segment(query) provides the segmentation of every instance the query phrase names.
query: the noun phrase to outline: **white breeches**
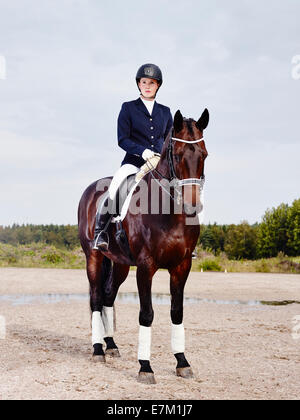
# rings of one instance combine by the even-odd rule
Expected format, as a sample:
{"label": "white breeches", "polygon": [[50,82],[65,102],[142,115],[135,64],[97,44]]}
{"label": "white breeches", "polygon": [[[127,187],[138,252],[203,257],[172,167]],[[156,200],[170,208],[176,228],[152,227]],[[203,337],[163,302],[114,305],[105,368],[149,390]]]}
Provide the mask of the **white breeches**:
{"label": "white breeches", "polygon": [[108,189],[110,199],[113,200],[115,197],[119,187],[126,178],[126,177],[130,175],[135,174],[141,169],[131,164],[125,164],[118,169],[114,176]]}

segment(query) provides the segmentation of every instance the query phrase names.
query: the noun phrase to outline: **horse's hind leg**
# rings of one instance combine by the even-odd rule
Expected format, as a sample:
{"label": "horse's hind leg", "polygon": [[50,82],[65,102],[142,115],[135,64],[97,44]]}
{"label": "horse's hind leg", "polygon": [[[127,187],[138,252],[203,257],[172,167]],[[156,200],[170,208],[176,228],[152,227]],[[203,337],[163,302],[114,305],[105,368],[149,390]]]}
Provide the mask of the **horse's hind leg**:
{"label": "horse's hind leg", "polygon": [[117,346],[114,341],[113,337],[114,333],[114,319],[113,308],[114,302],[118,292],[120,285],[124,282],[127,277],[129,270],[130,266],[114,263],[113,267],[107,280],[105,284],[104,293],[104,304],[102,312],[102,318],[104,326],[105,332],[104,339],[106,343],[106,349],[105,354],[109,355],[113,357],[121,357]]}
{"label": "horse's hind leg", "polygon": [[182,262],[179,266],[169,270],[170,275],[171,307],[171,316],[172,324],[171,343],[172,351],[177,361],[176,372],[177,375],[185,378],[191,378],[193,375],[191,368],[185,357],[184,350],[185,352],[185,335],[183,323],[183,308],[184,290],[185,284],[191,268],[191,257]]}
{"label": "horse's hind leg", "polygon": [[94,251],[87,257],[87,273],[90,285],[90,305],[92,316],[92,343],[94,351],[93,355],[93,359],[96,363],[96,361],[105,362],[105,357],[103,349],[104,339],[104,327],[101,314],[103,306],[103,262],[104,256],[98,252]]}

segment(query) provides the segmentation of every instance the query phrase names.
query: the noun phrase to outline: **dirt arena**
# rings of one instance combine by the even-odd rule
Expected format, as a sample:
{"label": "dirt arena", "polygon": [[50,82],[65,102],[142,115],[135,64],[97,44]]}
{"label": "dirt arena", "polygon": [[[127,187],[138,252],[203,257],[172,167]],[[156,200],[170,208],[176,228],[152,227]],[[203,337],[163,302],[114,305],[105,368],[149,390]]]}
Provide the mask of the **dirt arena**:
{"label": "dirt arena", "polygon": [[[118,359],[107,358],[106,365],[91,363],[90,314],[88,300],[78,296],[88,292],[88,283],[84,270],[0,268],[0,318],[2,323],[0,370],[1,374],[0,399],[298,399],[300,394],[300,341],[292,319],[300,315],[300,305],[296,303],[284,306],[263,305],[252,301],[300,301],[300,275],[197,273],[191,273],[186,288],[185,297],[207,299],[199,302],[188,300],[185,306],[184,321],[186,332],[186,356],[194,370],[194,378],[187,380],[175,376],[176,363],[170,348],[170,308],[168,304],[154,303],[155,316],[152,331],[152,356],[151,363],[157,380],[157,385],[145,385],[137,383],[136,378],[139,367],[137,359],[138,320],[139,304],[132,302],[126,303],[122,299],[116,304],[117,324],[115,340],[119,347],[122,357]],[[169,287],[167,271],[160,271],[154,276],[153,293],[168,294]],[[137,291],[134,270],[120,289],[123,295]],[[73,299],[68,299],[68,294],[79,295]],[[33,295],[44,295],[35,299]],[[6,323],[6,335],[3,328]]]}

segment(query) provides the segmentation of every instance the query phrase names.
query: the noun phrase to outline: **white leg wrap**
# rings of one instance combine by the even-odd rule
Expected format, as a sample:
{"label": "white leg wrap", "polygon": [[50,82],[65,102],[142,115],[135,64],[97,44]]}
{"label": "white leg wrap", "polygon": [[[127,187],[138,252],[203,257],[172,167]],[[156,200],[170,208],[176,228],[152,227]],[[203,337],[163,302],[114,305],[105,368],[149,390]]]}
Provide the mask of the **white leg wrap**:
{"label": "white leg wrap", "polygon": [[92,313],[92,345],[97,344],[104,344],[104,328],[100,312],[96,311]]}
{"label": "white leg wrap", "polygon": [[150,360],[151,348],[151,327],[148,327],[140,326],[139,330],[139,334],[138,355],[138,360]]}
{"label": "white leg wrap", "polygon": [[173,354],[182,353],[184,353],[185,349],[185,333],[183,324],[178,325],[172,324],[171,341],[171,345]]}
{"label": "white leg wrap", "polygon": [[113,337],[114,329],[113,311],[113,307],[109,307],[103,306],[102,313],[102,319],[104,327],[104,337]]}

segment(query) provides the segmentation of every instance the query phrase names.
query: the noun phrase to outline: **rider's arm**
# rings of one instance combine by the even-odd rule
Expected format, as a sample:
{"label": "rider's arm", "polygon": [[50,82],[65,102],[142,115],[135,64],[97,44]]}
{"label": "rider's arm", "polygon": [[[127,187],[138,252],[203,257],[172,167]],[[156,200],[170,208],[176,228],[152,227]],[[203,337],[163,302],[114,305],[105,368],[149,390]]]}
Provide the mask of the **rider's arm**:
{"label": "rider's arm", "polygon": [[130,139],[131,129],[131,125],[130,116],[125,103],[122,106],[118,119],[118,143],[121,148],[130,154],[138,156],[142,156],[145,149],[145,146],[139,144]]}

